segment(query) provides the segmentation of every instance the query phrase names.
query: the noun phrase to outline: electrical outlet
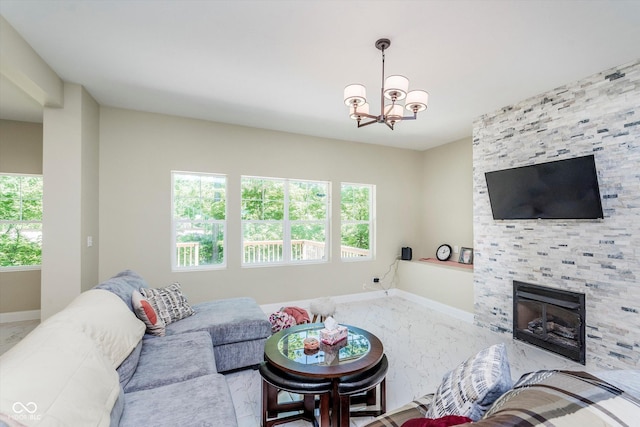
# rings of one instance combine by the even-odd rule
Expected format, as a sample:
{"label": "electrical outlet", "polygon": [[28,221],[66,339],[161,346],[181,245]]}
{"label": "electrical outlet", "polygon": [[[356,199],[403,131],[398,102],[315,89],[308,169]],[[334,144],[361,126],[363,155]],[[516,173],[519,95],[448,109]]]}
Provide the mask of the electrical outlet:
{"label": "electrical outlet", "polygon": [[456,244],[454,247],[454,253],[458,253],[459,252],[459,248]]}

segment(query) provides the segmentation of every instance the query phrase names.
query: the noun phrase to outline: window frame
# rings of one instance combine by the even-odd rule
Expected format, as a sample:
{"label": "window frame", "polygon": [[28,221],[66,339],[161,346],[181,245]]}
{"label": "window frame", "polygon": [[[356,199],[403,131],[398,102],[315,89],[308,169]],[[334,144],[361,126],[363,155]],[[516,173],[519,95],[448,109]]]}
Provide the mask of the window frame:
{"label": "window frame", "polygon": [[[277,266],[320,264],[330,263],[331,257],[331,181],[293,178],[282,178],[248,175],[241,175],[240,180],[240,261],[241,268],[253,268]],[[242,208],[244,200],[242,195],[244,179],[255,179],[283,183],[283,220],[248,220],[243,218]],[[249,263],[245,262],[245,224],[282,224],[282,261],[258,262]],[[290,215],[290,207],[291,203],[290,190],[291,183],[312,183],[326,185],[326,193],[325,216],[324,220],[291,220]],[[298,260],[293,259],[291,250],[292,242],[292,226],[300,224],[317,224],[322,222],[324,226],[324,257],[320,259]]]}
{"label": "window frame", "polygon": [[[171,172],[171,272],[186,272],[212,270],[221,270],[227,268],[228,219],[228,179],[227,174],[203,172],[181,171],[173,170]],[[177,232],[177,225],[181,223],[191,223],[196,221],[189,219],[178,219],[175,214],[175,181],[176,175],[204,176],[220,178],[224,179],[224,220],[215,219],[199,220],[196,222],[210,224],[213,226],[218,225],[222,227],[223,240],[222,245],[222,262],[218,264],[214,264],[179,266],[177,264]]]}
{"label": "window frame", "polygon": [[[0,172],[0,177],[7,176],[21,177],[38,178],[41,180],[42,192],[42,199],[40,200],[41,210],[41,217],[39,221],[29,220],[5,220],[0,218],[0,224],[40,224],[41,233],[40,238],[40,263],[36,264],[11,266],[0,266],[0,272],[31,271],[41,270],[42,262],[42,239],[44,235],[43,224],[43,218],[42,218],[44,211],[43,203],[44,193],[44,178],[43,174],[17,173]],[[22,192],[20,192],[21,204],[21,212],[22,210]]]}
{"label": "window frame", "polygon": [[[369,227],[369,256],[345,257],[342,256],[342,249],[341,251],[340,260],[344,262],[352,262],[371,261],[376,259],[376,184],[368,184],[348,182],[340,182],[340,189],[340,248],[342,248],[343,225],[352,225],[367,224]],[[343,189],[345,186],[368,187],[369,189],[369,220],[344,220],[342,216],[343,199],[342,198]]]}

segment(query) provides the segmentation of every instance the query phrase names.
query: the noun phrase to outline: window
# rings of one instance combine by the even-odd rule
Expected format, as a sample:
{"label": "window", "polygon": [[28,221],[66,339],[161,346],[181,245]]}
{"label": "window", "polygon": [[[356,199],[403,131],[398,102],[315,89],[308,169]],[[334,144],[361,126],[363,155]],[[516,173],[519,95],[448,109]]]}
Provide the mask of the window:
{"label": "window", "polygon": [[219,268],[226,266],[225,252],[226,242],[225,238],[226,220],[226,176],[213,174],[178,172],[172,172],[172,205],[173,229],[172,264],[174,270],[185,270]]}
{"label": "window", "polygon": [[372,259],[374,255],[374,215],[375,185],[341,183],[341,259],[346,260],[351,260]]}
{"label": "window", "polygon": [[254,177],[242,177],[241,189],[242,217],[242,240],[243,254],[242,265],[279,264],[313,262],[326,262],[328,258],[329,204],[329,183],[322,181],[309,181]]}
{"label": "window", "polygon": [[42,176],[7,174],[0,174],[0,269],[4,270],[13,269],[21,269],[40,266],[42,250],[42,212],[43,180]]}

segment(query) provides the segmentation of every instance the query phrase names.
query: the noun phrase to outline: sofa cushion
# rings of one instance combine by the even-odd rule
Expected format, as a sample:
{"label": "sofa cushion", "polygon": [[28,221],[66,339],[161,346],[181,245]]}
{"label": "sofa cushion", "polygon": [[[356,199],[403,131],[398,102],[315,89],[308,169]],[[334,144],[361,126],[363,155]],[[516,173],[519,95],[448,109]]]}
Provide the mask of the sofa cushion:
{"label": "sofa cushion", "polygon": [[[118,376],[111,362],[96,345],[95,341],[77,327],[57,321],[56,314],[41,324],[17,344],[0,357],[0,378],[2,382],[0,393],[0,413],[16,415],[17,421],[25,425],[78,426],[109,426],[111,412],[121,389],[118,380]],[[16,402],[33,403],[35,412],[27,417],[21,418],[24,413],[16,414],[13,407]]]}
{"label": "sofa cushion", "polygon": [[120,392],[112,409],[110,415],[110,422],[109,427],[118,427],[120,423],[121,418],[124,411],[125,399],[123,390],[121,386]]}
{"label": "sofa cushion", "polygon": [[142,341],[141,339],[134,349],[121,364],[116,370],[119,376],[119,380],[121,387],[125,387],[133,376],[136,370],[141,352],[143,339]]}
{"label": "sofa cushion", "polygon": [[196,313],[192,316],[166,326],[167,335],[177,334],[192,331],[209,331],[214,346],[265,338],[271,336],[271,325],[266,315],[252,298],[242,297],[205,302],[193,306]]}
{"label": "sofa cushion", "polygon": [[208,333],[203,331],[163,337],[150,337],[143,340],[141,352],[135,373],[124,388],[125,393],[152,388],[174,383],[209,374],[216,373],[215,361],[212,343]]}
{"label": "sofa cushion", "polygon": [[144,334],[145,326],[120,300],[117,296],[110,292],[102,289],[91,289],[79,295],[63,310],[51,318],[51,320],[60,323],[66,328],[73,327],[79,329],[92,339],[98,347],[112,363],[114,370],[120,365],[136,346]]}
{"label": "sofa cushion", "polygon": [[133,311],[131,300],[133,291],[142,288],[147,288],[148,285],[141,276],[130,270],[126,270],[117,274],[111,278],[94,287],[94,289],[102,289],[107,290],[115,294],[122,299],[130,310]]}
{"label": "sofa cushion", "polygon": [[224,372],[251,367],[257,367],[264,359],[264,350],[266,338],[244,341],[235,343],[218,345],[213,347],[218,372]]}
{"label": "sofa cushion", "polygon": [[[211,374],[156,388],[125,393],[125,408],[119,425],[123,427],[132,426],[196,426],[219,427],[237,427],[237,423],[235,411],[229,388],[225,379],[221,374]],[[150,340],[160,340],[166,338],[153,338]]]}
{"label": "sofa cushion", "polygon": [[181,290],[180,284],[176,282],[164,288],[141,288],[140,292],[148,301],[164,322],[167,325],[193,315],[194,311],[188,302]]}
{"label": "sofa cushion", "polygon": [[495,427],[523,425],[530,426],[547,426],[552,425],[556,427],[599,426],[619,427],[637,425],[640,418],[640,401],[621,390],[585,372],[553,371],[540,371],[524,375],[513,388],[496,401],[481,420],[469,425],[475,427]]}
{"label": "sofa cushion", "polygon": [[135,290],[132,295],[132,304],[136,317],[143,321],[146,327],[146,332],[152,335],[159,336],[163,336],[166,334],[165,329],[165,323],[148,301],[142,295],[139,291]]}
{"label": "sofa cushion", "polygon": [[511,388],[512,384],[505,346],[501,343],[482,350],[445,375],[435,394],[434,400],[427,414],[427,418],[437,418],[449,415],[459,415],[466,416],[475,421],[481,418],[488,407],[501,395]]}

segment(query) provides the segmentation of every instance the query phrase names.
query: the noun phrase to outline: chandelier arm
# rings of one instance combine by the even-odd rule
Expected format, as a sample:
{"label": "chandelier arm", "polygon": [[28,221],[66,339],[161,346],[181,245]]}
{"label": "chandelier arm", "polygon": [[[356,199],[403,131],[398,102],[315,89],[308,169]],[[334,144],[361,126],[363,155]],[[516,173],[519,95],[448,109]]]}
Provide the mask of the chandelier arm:
{"label": "chandelier arm", "polygon": [[414,111],[413,116],[406,116],[402,117],[402,120],[416,120],[417,118],[417,111]]}
{"label": "chandelier arm", "polygon": [[379,122],[376,120],[378,119],[374,119],[372,120],[364,123],[360,123],[358,120],[357,126],[358,128],[370,125],[371,124]]}
{"label": "chandelier arm", "polygon": [[395,122],[391,124],[387,121],[383,122],[392,130],[394,130],[394,128]]}
{"label": "chandelier arm", "polygon": [[362,117],[364,117],[372,119],[376,119],[379,117],[377,116],[366,113],[360,113],[358,112],[357,114]]}

